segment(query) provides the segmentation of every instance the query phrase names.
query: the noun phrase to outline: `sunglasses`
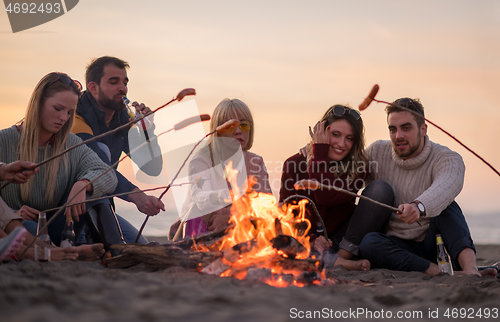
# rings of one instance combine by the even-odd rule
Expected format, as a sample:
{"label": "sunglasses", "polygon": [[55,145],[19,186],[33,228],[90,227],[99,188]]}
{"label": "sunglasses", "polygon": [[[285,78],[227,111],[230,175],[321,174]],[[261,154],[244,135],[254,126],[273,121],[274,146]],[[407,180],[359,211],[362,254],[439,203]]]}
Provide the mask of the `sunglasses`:
{"label": "sunglasses", "polygon": [[83,89],[82,85],[78,80],[74,80],[70,78],[70,77],[66,75],[60,74],[56,79],[50,82],[47,86],[48,87],[55,83],[55,82],[60,81],[64,84],[70,86],[76,86],[76,90],[77,88],[79,92],[80,91]]}
{"label": "sunglasses", "polygon": [[[251,129],[252,124],[249,122],[244,121],[240,123],[239,128],[240,128],[242,132],[249,132]],[[237,127],[233,127],[228,130],[227,133],[231,134],[235,131]]]}
{"label": "sunglasses", "polygon": [[356,110],[348,108],[346,108],[342,106],[335,106],[333,110],[333,114],[340,117],[344,115],[347,112],[353,116],[356,120],[359,120],[361,118],[361,114]]}

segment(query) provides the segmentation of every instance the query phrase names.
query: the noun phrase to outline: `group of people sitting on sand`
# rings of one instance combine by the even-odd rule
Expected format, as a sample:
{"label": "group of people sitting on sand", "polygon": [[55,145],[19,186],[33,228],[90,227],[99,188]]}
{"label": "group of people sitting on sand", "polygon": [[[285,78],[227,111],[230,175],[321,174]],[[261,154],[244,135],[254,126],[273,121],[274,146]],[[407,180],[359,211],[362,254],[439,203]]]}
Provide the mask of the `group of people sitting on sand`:
{"label": "group of people sitting on sand", "polygon": [[[464,215],[454,199],[460,192],[464,182],[465,166],[460,154],[429,140],[422,103],[418,99],[402,98],[385,107],[390,140],[378,140],[365,149],[364,127],[361,114],[348,106],[334,104],[313,127],[309,127],[310,140],[300,152],[287,159],[283,164],[279,203],[292,203],[305,196],[314,204],[329,239],[311,229],[310,234],[314,250],[333,254],[333,266],[341,265],[350,270],[367,270],[378,268],[407,271],[419,271],[429,275],[438,275],[436,234],[440,234],[448,250],[454,268],[466,274],[497,276],[496,267],[479,270],[476,264],[475,248]],[[102,196],[118,194],[123,200],[134,203],[140,212],[153,217],[165,208],[158,198],[144,193],[115,169],[121,153],[130,154],[129,139],[136,127],[120,127],[131,121],[122,99],[128,91],[127,62],[115,57],[104,56],[91,61],[86,72],[86,91],[81,92],[81,85],[66,74],[53,72],[43,77],[33,91],[24,119],[18,124],[0,131],[0,182],[13,181],[0,191],[0,261],[20,254],[36,235],[37,216],[40,212],[63,205],[69,198],[75,203]],[[229,187],[223,169],[217,171],[218,166],[240,150],[240,171],[254,178],[253,190],[271,194],[268,174],[262,157],[251,152],[255,130],[255,122],[247,105],[239,99],[224,99],[214,110],[210,126],[212,132],[228,120],[236,119],[240,124],[223,133],[214,132],[205,146],[199,150],[189,163],[189,175],[198,182],[191,185],[181,214],[190,220],[174,224],[168,237],[173,238],[180,230],[187,237],[228,228],[230,213]],[[85,225],[95,226],[91,238],[93,244],[64,248],[52,246],[52,260],[96,260],[114,243],[148,242],[142,235],[136,242],[138,230],[114,212],[114,204],[111,198],[67,207],[49,227],[49,234],[54,244],[59,245],[62,228],[75,220],[75,236],[80,236]],[[293,184],[304,179],[314,180],[325,186],[335,186],[370,198],[398,208],[396,212],[363,199],[356,200],[354,196],[332,189],[297,190]],[[71,150],[63,156],[33,170],[34,165],[82,141],[112,131],[108,135]],[[162,156],[149,160],[141,169],[151,175],[158,175],[162,169]],[[309,204],[308,217],[313,228],[318,226],[318,218]],[[143,114],[151,112],[147,106],[133,102],[137,112]],[[24,252],[25,258],[34,258],[33,249]],[[154,138],[154,123],[148,131],[150,137]],[[159,149],[157,140],[151,140],[154,149]],[[114,163],[114,171],[105,171]]]}

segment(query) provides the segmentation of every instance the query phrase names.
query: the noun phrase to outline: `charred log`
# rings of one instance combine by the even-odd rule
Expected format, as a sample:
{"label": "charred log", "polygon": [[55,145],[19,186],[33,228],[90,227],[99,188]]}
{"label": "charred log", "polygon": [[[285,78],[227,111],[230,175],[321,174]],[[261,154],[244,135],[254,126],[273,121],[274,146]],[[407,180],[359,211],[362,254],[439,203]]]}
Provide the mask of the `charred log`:
{"label": "charred log", "polygon": [[283,252],[287,256],[292,259],[296,258],[297,255],[307,250],[303,245],[294,238],[290,236],[284,235],[280,235],[270,240],[274,248]]}
{"label": "charred log", "polygon": [[246,280],[255,281],[259,281],[264,282],[267,280],[271,280],[273,276],[271,269],[267,268],[260,268],[252,267],[247,270],[247,273],[245,278]]}
{"label": "charred log", "polygon": [[316,271],[307,271],[302,273],[296,278],[296,280],[297,282],[309,285],[318,280],[319,281],[321,281],[321,277],[319,273]]}
{"label": "charred log", "polygon": [[185,250],[189,250],[195,245],[201,245],[205,246],[209,248],[216,243],[220,241],[225,234],[227,230],[220,230],[222,231],[213,232],[197,236],[193,238],[187,238],[174,242],[170,241],[163,245],[166,246],[177,246]]}
{"label": "charred log", "polygon": [[230,248],[222,250],[223,255],[226,259],[232,263],[233,263],[239,259],[243,255],[249,252],[257,246],[257,242],[254,238],[252,240],[238,244]]}
{"label": "charred log", "polygon": [[322,271],[323,267],[321,260],[317,259],[296,259],[286,258],[279,256],[274,259],[274,263],[282,268],[284,271],[289,270],[314,271]]}
{"label": "charred log", "polygon": [[158,246],[129,244],[123,245],[114,245],[110,247],[113,249],[122,249],[122,255],[112,257],[106,260],[107,266],[111,268],[126,268],[132,266],[133,263],[137,264],[142,263],[149,269],[154,270],[159,270],[174,266],[180,266],[189,269],[203,268],[222,256],[222,252],[200,252],[185,250],[179,247],[171,245],[162,245]]}

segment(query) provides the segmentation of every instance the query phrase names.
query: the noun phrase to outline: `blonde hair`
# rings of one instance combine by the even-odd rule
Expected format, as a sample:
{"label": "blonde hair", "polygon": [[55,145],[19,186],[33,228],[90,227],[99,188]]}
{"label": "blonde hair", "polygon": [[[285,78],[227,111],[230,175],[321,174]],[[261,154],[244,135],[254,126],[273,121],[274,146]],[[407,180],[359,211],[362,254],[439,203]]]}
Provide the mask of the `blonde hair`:
{"label": "blonde hair", "polygon": [[[362,118],[356,119],[349,111],[352,109],[348,106],[336,104],[338,105],[331,106],[324,114],[320,121],[326,121],[325,128],[331,124],[339,120],[346,120],[352,127],[354,138],[353,146],[348,154],[344,159],[340,161],[342,163],[346,161],[349,162],[353,162],[355,166],[339,167],[342,169],[348,169],[343,173],[339,173],[339,176],[346,175],[351,179],[354,180],[361,174],[358,171],[358,165],[362,164],[365,171],[367,171],[368,161],[365,151],[364,126]],[[311,140],[306,149],[307,155],[307,164],[309,167],[312,157],[312,151],[313,141]],[[334,113],[334,109],[339,106],[344,108],[344,114],[339,116]]]}
{"label": "blonde hair", "polygon": [[[69,77],[66,73],[52,72],[43,77],[38,83],[32,93],[21,128],[19,145],[17,150],[20,160],[29,161],[36,163],[43,160],[38,160],[39,142],[39,131],[41,127],[41,115],[42,109],[47,99],[59,92],[70,91],[80,97],[80,91],[75,83],[67,85],[62,82],[61,77]],[[41,171],[47,184],[45,188],[45,196],[49,202],[53,202],[54,195],[57,178],[61,165],[66,172],[68,160],[66,154],[60,158],[54,160],[41,167]],[[67,139],[70,133],[74,119],[74,111],[68,120],[64,125],[53,137],[52,148],[48,154],[49,149],[45,149],[45,154],[44,159],[61,152],[67,148]],[[30,198],[34,179],[32,176],[27,182],[20,187],[22,201],[27,202]]]}
{"label": "blonde hair", "polygon": [[[247,151],[252,147],[253,143],[255,125],[253,119],[251,112],[249,108],[245,103],[238,99],[230,99],[226,98],[219,103],[215,109],[212,116],[210,126],[210,132],[215,131],[217,127],[221,125],[227,121],[233,119],[238,119],[239,115],[248,120],[252,124],[249,135],[249,140],[247,144],[242,150]],[[212,137],[208,139],[210,144],[212,141]],[[219,134],[215,133],[215,137],[219,137]]]}

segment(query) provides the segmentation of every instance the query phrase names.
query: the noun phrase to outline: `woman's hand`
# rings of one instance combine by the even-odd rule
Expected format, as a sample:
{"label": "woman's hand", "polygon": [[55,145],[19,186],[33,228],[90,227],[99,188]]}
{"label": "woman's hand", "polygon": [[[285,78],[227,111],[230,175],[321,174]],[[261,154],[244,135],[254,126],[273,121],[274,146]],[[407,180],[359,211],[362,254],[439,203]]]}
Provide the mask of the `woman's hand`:
{"label": "woman's hand", "polygon": [[320,236],[314,240],[313,244],[313,248],[321,254],[324,251],[328,249],[332,246],[332,243],[329,239],[328,242],[324,236]]}
{"label": "woman's hand", "polygon": [[226,229],[229,225],[230,213],[231,212],[228,211],[224,212],[218,212],[212,213],[209,219],[207,226],[207,230],[211,232],[217,232]]}
{"label": "woman's hand", "polygon": [[28,206],[25,205],[15,212],[15,213],[25,220],[29,220],[36,221],[38,220],[38,216],[40,212],[40,211],[37,210]]}
{"label": "woman's hand", "polygon": [[[86,199],[86,191],[90,188],[87,185],[87,189],[81,189],[86,186],[88,182],[84,180],[80,180],[75,183],[72,188],[69,194],[68,199],[71,204],[76,203],[83,202],[80,204],[76,205],[66,208],[65,213],[68,225],[72,220],[72,216],[75,221],[79,222],[79,215],[82,215],[85,211],[85,203],[83,203]],[[73,195],[75,197],[72,199]]]}
{"label": "woman's hand", "polygon": [[326,121],[322,121],[324,122],[318,122],[314,127],[314,131],[311,131],[311,127],[309,127],[309,132],[314,144],[319,144],[323,143],[324,144],[329,144],[330,142],[329,131],[328,133],[329,126],[325,128]]}

